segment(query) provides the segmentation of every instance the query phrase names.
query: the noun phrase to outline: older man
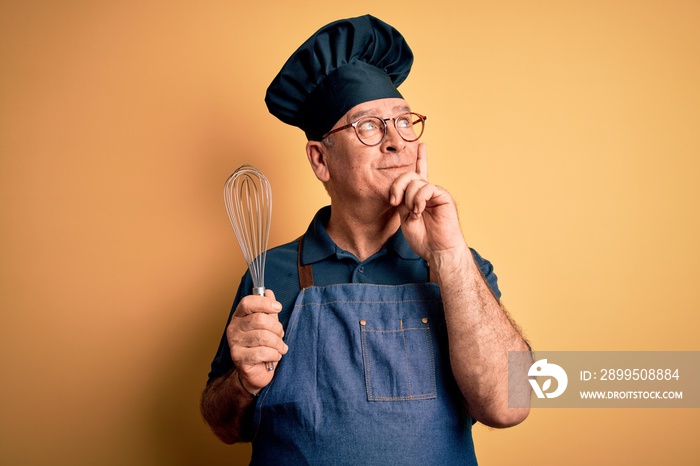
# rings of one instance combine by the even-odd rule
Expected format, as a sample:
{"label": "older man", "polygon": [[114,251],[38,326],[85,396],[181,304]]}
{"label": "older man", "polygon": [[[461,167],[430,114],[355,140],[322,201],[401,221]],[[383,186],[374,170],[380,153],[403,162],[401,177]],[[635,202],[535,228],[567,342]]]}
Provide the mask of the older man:
{"label": "older man", "polygon": [[283,121],[303,129],[308,139],[306,151],[312,170],[328,191],[332,205],[319,211],[303,237],[268,252],[266,274],[267,296],[248,295],[252,286],[249,275],[244,276],[202,399],[202,412],[215,433],[225,442],[253,441],[253,464],[477,464],[470,431],[474,420],[496,428],[516,425],[527,417],[527,408],[508,408],[508,351],[527,351],[528,345],[499,302],[500,294],[492,265],[468,247],[460,229],[455,203],[448,192],[428,181],[427,148],[420,140],[427,118],[414,112],[396,88],[409,75],[413,54],[399,31],[370,15],[333,22],[312,35],[290,58],[267,90],[266,102],[271,112]]}

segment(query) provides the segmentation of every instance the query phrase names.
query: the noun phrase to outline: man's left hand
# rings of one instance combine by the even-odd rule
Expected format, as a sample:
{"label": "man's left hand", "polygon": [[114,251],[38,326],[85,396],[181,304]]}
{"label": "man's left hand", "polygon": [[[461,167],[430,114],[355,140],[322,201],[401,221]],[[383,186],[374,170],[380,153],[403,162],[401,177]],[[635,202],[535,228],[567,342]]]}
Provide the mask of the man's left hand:
{"label": "man's left hand", "polygon": [[466,244],[461,231],[456,206],[452,197],[446,190],[428,182],[428,174],[427,151],[425,143],[419,143],[416,165],[416,171],[403,174],[396,179],[390,188],[390,203],[398,208],[403,232],[406,239],[414,251],[430,263],[439,262],[444,258],[462,255],[466,250]]}

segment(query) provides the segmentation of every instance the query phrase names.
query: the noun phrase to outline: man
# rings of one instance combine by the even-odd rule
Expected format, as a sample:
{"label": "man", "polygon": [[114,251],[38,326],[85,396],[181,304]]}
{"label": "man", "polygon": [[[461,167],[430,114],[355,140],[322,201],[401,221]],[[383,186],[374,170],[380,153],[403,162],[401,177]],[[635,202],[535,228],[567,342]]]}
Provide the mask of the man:
{"label": "man", "polygon": [[[314,34],[290,58],[268,89],[266,100],[269,110],[283,121],[304,129],[308,139],[306,150],[310,166],[331,197],[331,206],[320,210],[302,238],[267,253],[266,297],[249,295],[252,284],[248,274],[243,279],[202,399],[202,413],[216,434],[227,443],[253,440],[252,464],[476,464],[470,428],[475,420],[495,428],[516,425],[527,417],[528,409],[508,408],[508,351],[527,351],[529,347],[498,301],[500,294],[491,264],[468,247],[460,230],[455,203],[447,191],[427,181],[427,148],[420,140],[427,117],[413,112],[396,88],[409,73],[414,55],[397,30],[373,17],[365,16],[331,23]],[[274,362],[274,372],[266,369],[267,362]]]}

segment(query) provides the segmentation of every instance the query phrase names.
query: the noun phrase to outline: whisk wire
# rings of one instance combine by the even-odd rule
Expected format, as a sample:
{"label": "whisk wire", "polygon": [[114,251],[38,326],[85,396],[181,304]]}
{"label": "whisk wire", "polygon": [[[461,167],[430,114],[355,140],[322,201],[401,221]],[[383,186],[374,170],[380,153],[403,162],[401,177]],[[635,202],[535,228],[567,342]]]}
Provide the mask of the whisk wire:
{"label": "whisk wire", "polygon": [[232,174],[227,180],[224,187],[224,194],[226,207],[229,218],[249,269],[254,288],[258,292],[264,289],[264,276],[267,244],[269,235],[272,202],[270,184],[260,171],[249,165],[243,165]]}
{"label": "whisk wire", "polygon": [[[264,278],[266,255],[271,219],[272,200],[270,184],[265,176],[256,168],[251,165],[242,165],[229,176],[224,185],[224,198],[227,214],[248,267],[253,284],[253,293],[260,295],[265,294]],[[267,370],[274,370],[274,363],[267,362]]]}

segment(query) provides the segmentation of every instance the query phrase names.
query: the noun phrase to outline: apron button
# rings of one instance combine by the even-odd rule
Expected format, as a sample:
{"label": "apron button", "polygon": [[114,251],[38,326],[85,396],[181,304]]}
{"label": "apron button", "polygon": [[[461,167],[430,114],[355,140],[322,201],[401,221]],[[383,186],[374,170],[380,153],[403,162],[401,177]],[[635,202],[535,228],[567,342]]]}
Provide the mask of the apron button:
{"label": "apron button", "polygon": [[425,317],[421,319],[422,323],[426,324],[428,323],[428,319],[429,318]]}
{"label": "apron button", "polygon": [[366,320],[362,320],[359,322],[361,326],[365,326],[366,324]]}

